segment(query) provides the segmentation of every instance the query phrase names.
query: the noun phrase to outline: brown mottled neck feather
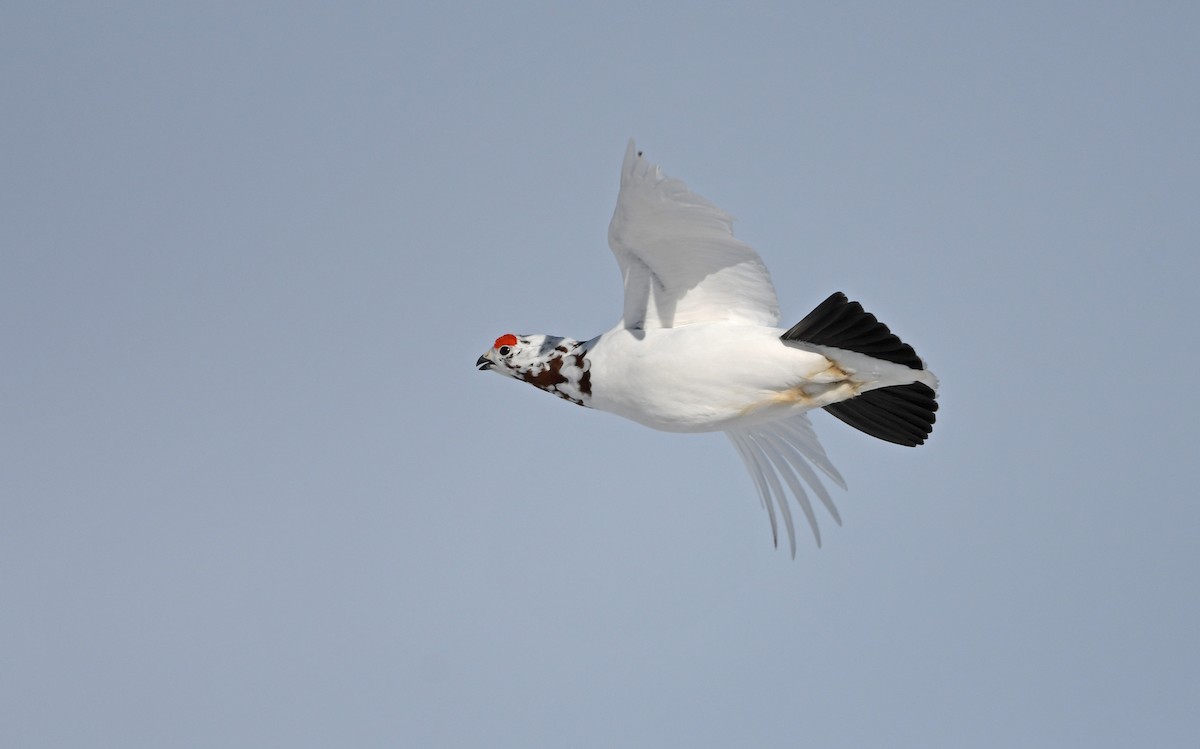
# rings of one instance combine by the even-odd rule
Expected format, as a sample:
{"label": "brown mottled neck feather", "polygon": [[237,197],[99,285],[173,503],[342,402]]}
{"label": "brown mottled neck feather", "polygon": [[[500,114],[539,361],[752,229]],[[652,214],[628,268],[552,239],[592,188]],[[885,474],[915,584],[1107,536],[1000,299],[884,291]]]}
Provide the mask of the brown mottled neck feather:
{"label": "brown mottled neck feather", "polygon": [[590,362],[586,356],[587,352],[586,345],[567,339],[560,339],[548,353],[548,357],[520,373],[521,378],[532,385],[578,405],[586,407],[590,405],[591,391],[591,381]]}

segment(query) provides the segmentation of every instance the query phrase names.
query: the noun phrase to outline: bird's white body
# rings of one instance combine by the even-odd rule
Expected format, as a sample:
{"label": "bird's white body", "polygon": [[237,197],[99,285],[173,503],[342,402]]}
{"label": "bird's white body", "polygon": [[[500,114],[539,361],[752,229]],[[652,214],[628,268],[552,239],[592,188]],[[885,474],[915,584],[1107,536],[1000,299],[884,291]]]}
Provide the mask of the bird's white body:
{"label": "bird's white body", "polygon": [[673,432],[724,431],[738,451],[757,486],[777,540],[777,512],[781,515],[794,556],[795,537],[788,497],[790,491],[820,544],[819,527],[804,485],[810,489],[839,524],[838,512],[813,466],[844,488],[845,483],[823,451],[806,413],[823,408],[855,428],[884,440],[910,446],[922,443],[933,427],[937,381],[911,349],[856,303],[839,293],[832,295],[792,329],[778,328],[779,310],[773,283],[758,253],[733,237],[730,216],[644,160],[631,140],[622,167],[620,192],[609,230],[609,244],[620,266],[625,292],[622,318],[612,330],[585,342],[543,335],[502,335],[476,365],[522,380],[574,403],[610,412],[658,430]]}
{"label": "bird's white body", "polygon": [[633,331],[619,327],[592,341],[588,353],[594,387],[589,405],[659,430],[674,432],[723,431],[763,424],[854,397],[864,390],[913,382],[913,372],[907,367],[849,352],[788,344],[781,341],[782,329],[733,323],[718,323]]}

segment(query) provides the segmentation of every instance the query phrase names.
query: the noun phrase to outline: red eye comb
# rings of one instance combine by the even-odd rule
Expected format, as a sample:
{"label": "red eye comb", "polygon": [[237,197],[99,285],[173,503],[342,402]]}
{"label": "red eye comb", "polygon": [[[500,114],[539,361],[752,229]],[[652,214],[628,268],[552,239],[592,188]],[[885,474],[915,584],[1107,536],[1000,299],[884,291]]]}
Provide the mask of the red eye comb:
{"label": "red eye comb", "polygon": [[494,346],[496,348],[507,345],[508,346],[515,346],[518,342],[516,336],[512,334],[506,334],[496,339]]}

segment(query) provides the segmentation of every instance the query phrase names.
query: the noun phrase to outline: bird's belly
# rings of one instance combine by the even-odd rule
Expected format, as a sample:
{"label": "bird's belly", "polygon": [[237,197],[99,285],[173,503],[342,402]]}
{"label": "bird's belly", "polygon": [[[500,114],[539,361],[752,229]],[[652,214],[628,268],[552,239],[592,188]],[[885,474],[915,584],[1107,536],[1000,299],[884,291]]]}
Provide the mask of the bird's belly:
{"label": "bird's belly", "polygon": [[602,337],[592,354],[592,407],[616,414],[655,429],[676,432],[698,432],[722,430],[783,418],[850,396],[836,391],[850,387],[844,375],[829,368],[837,366],[821,355],[784,345],[773,330],[763,328],[703,330],[680,329],[644,331],[640,339],[624,331]]}

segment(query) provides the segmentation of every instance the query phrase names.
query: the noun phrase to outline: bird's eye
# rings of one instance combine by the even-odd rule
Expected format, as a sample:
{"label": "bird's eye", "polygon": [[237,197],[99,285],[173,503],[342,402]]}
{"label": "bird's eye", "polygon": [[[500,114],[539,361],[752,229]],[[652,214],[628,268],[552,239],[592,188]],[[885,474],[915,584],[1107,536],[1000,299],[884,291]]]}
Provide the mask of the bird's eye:
{"label": "bird's eye", "polygon": [[506,345],[503,345],[498,348],[498,353],[502,356],[507,356],[511,351],[510,347]]}

